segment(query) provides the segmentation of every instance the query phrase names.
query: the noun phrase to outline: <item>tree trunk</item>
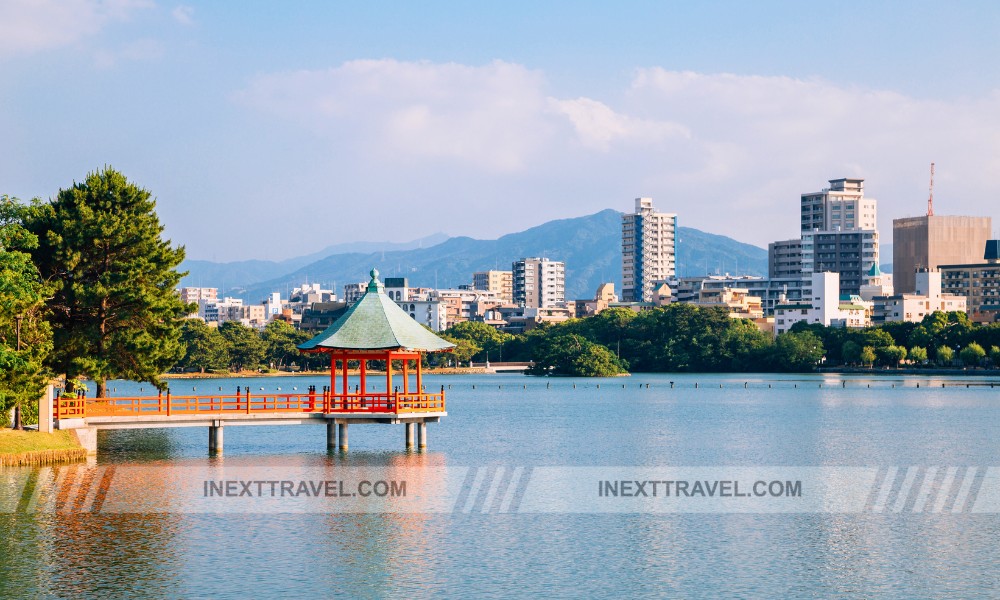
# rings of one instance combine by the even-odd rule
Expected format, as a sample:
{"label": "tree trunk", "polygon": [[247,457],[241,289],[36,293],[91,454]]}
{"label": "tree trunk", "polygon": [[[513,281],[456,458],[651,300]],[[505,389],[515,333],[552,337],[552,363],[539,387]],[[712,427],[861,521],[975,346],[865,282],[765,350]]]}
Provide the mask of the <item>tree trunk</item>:
{"label": "tree trunk", "polygon": [[103,398],[107,397],[107,383],[105,379],[95,380],[96,390],[96,398]]}
{"label": "tree trunk", "polygon": [[17,430],[24,430],[21,421],[20,401],[14,405],[14,409],[12,423],[12,429]]}

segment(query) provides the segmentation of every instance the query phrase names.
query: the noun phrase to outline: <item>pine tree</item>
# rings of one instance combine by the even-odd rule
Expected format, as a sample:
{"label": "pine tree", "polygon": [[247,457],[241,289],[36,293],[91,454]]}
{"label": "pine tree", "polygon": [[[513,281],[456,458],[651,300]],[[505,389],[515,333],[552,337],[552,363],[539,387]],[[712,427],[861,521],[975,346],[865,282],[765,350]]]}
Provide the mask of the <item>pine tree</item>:
{"label": "pine tree", "polygon": [[34,205],[25,226],[40,239],[32,254],[41,276],[58,288],[48,305],[55,343],[50,362],[56,373],[65,373],[68,381],[85,375],[95,381],[98,398],[106,395],[106,379],[118,378],[149,382],[162,387],[159,376],[182,356],[179,321],[189,310],[174,291],[183,275],[175,269],[184,258],[184,247],[171,247],[170,241],[162,239],[163,228],[156,214],[151,193],[130,182],[120,173],[108,167],[61,191],[53,201]]}

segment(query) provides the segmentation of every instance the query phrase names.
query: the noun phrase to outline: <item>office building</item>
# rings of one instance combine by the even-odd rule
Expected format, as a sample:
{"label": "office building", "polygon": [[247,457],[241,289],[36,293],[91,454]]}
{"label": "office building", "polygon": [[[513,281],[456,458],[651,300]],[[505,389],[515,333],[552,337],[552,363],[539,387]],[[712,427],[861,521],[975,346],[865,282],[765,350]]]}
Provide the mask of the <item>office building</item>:
{"label": "office building", "polygon": [[916,272],[923,270],[937,270],[942,265],[959,265],[979,262],[984,247],[991,236],[992,221],[990,217],[924,215],[893,220],[893,268],[894,290],[897,294],[914,292],[916,287]]}

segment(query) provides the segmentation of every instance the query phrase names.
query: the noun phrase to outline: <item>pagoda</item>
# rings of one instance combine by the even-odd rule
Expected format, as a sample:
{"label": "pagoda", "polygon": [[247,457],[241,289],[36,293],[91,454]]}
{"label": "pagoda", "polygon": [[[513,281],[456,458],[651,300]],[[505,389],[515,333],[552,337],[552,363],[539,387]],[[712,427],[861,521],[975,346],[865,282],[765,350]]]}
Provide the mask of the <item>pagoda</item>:
{"label": "pagoda", "polygon": [[[453,344],[439,337],[418,323],[386,295],[377,270],[372,269],[366,293],[342,316],[327,329],[297,348],[304,353],[329,353],[331,368],[330,386],[324,393],[325,412],[332,418],[328,421],[328,447],[336,447],[336,438],[340,437],[340,450],[346,450],[348,445],[348,423],[403,423],[406,427],[406,448],[412,448],[416,426],[419,448],[426,448],[426,424],[446,416],[443,385],[439,393],[426,393],[422,381],[421,359],[424,352],[447,352],[455,348]],[[348,377],[349,363],[357,361],[358,379],[352,391]],[[382,373],[369,373],[369,361],[379,361],[384,367]],[[394,385],[396,375],[401,376],[401,385]],[[399,363],[401,367],[394,372],[394,362]]]}

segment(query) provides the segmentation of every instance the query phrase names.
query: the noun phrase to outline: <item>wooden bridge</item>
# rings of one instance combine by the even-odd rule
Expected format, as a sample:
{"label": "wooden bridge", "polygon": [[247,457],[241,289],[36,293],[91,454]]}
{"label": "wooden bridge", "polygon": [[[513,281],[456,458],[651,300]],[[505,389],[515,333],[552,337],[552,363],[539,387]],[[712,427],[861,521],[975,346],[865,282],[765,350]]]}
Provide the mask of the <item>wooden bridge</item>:
{"label": "wooden bridge", "polygon": [[314,387],[303,393],[279,394],[253,394],[248,387],[231,395],[175,396],[168,392],[152,396],[101,398],[58,397],[53,400],[52,413],[57,429],[77,429],[82,441],[95,440],[91,451],[96,451],[96,431],[103,429],[128,429],[208,426],[209,430],[209,453],[221,453],[223,446],[223,430],[225,426],[262,425],[327,424],[327,448],[339,448],[346,451],[348,447],[348,425],[368,423],[404,424],[406,449],[427,447],[426,423],[438,421],[446,415],[444,386],[439,393],[371,392],[338,393],[325,388],[319,391]]}

